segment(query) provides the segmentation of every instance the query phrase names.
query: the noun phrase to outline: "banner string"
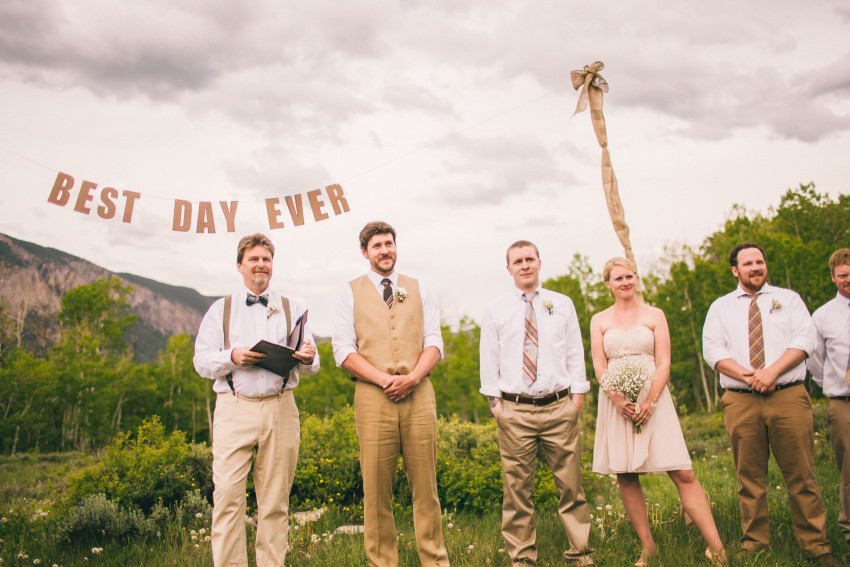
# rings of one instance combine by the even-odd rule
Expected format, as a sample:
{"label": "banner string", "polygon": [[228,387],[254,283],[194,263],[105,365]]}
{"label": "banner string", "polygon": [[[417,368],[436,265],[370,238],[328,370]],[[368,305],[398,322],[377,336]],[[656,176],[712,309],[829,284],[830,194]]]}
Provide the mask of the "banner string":
{"label": "banner string", "polygon": [[[571,83],[565,83],[536,97],[503,110],[464,127],[451,131],[428,142],[422,143],[410,150],[386,161],[377,164],[359,172],[335,181],[340,184],[348,182],[400,161],[445,141],[459,134],[469,131],[554,95],[560,93],[570,87]],[[58,172],[62,170],[21,154],[1,145],[0,150],[48,170]],[[167,201],[173,201],[174,197],[164,197],[144,192],[145,199],[155,199]],[[262,202],[266,199],[240,199],[240,202]],[[571,119],[567,121],[567,126],[571,121]]]}

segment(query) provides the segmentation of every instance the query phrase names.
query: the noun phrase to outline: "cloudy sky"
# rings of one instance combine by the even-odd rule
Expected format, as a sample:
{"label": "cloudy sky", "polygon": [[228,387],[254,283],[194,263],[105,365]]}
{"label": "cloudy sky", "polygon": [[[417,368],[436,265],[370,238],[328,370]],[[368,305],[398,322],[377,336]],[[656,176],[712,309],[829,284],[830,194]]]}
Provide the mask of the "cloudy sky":
{"label": "cloudy sky", "polygon": [[[234,263],[237,238],[257,230],[269,233],[277,247],[274,286],[309,306],[316,333],[330,334],[333,301],[344,282],[366,271],[356,237],[365,222],[381,218],[397,227],[400,270],[421,279],[437,294],[446,323],[465,315],[480,320],[486,302],[512,286],[503,261],[505,248],[518,238],[530,239],[540,245],[544,278],[561,275],[577,252],[588,257],[597,271],[609,256],[622,254],[609,220],[600,183],[599,150],[586,113],[570,118],[577,98],[568,73],[600,59],[611,91],[604,99],[610,149],[639,265],[650,268],[669,245],[696,244],[721,226],[735,203],[764,212],[789,188],[813,181],[827,194],[847,193],[850,145],[850,6],[843,0],[616,2],[451,0],[252,2],[68,0],[3,0],[0,9],[0,232],[80,256],[111,270],[132,273],[213,295],[227,293],[241,282]],[[292,226],[283,198],[340,183],[351,211],[315,221],[308,206],[303,226]],[[214,203],[215,234],[188,232],[173,231],[174,200]],[[121,221],[125,199],[118,199],[117,215],[107,221],[95,213],[103,187],[139,193],[130,224]],[[75,178],[67,206],[47,202],[59,171]],[[89,215],[73,210],[84,180],[97,185]],[[278,197],[285,228],[270,230],[264,200]],[[238,201],[234,233],[229,233],[218,201]]]}

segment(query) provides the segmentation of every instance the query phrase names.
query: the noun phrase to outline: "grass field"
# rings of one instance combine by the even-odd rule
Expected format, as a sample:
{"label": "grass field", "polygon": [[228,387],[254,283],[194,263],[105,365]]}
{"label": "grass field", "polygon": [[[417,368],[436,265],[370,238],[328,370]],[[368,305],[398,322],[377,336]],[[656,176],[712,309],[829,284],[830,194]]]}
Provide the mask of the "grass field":
{"label": "grass field", "polygon": [[[97,457],[77,454],[0,457],[0,565],[125,566],[163,567],[177,565],[206,566],[211,564],[208,515],[168,523],[155,535],[145,538],[110,539],[93,536],[85,541],[57,544],[50,538],[50,513],[67,474],[92,462]],[[735,474],[720,416],[687,416],[682,424],[694,455],[694,470],[710,498],[720,534],[733,556],[740,533]],[[295,567],[359,567],[366,564],[361,535],[333,534],[337,526],[360,523],[360,511],[330,507],[317,521],[294,527],[290,532],[291,551],[286,564]],[[661,553],[655,565],[708,566],[703,554],[706,545],[695,527],[687,526],[680,514],[675,488],[665,475],[643,478],[654,534]],[[594,520],[591,541],[598,565],[631,566],[639,555],[639,544],[621,506],[613,478],[595,476],[586,487]],[[510,566],[500,533],[500,509],[479,515],[447,511],[444,520],[444,532],[453,566]],[[772,549],[742,565],[797,566],[806,562],[794,539],[783,479],[771,460],[769,479]],[[836,554],[848,561],[850,552],[837,525],[838,503],[838,477],[827,442],[820,436],[825,427],[825,406],[821,403],[814,409],[818,438],[816,449],[818,478],[827,507],[829,534]],[[551,505],[537,509],[539,566],[564,565],[562,554],[567,545],[564,533]],[[418,566],[410,508],[398,507],[396,515],[402,566]],[[254,526],[247,524],[248,538],[253,539]]]}

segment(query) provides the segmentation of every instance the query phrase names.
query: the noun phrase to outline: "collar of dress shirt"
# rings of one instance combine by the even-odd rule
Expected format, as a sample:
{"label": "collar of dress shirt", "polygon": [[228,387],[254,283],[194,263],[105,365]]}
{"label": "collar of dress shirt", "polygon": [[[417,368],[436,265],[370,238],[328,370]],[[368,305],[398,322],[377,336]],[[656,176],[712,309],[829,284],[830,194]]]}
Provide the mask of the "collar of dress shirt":
{"label": "collar of dress shirt", "polygon": [[[773,287],[769,283],[765,283],[761,289],[757,292],[759,295],[766,294],[774,292]],[[739,284],[738,289],[737,287],[738,292],[737,297],[742,298],[740,297],[745,297],[749,298],[751,293],[747,291]]]}
{"label": "collar of dress shirt", "polygon": [[397,288],[398,284],[398,272],[394,271],[388,276],[383,275],[378,273],[371,269],[367,274],[373,284],[377,288],[382,289],[382,280],[387,277],[392,281],[393,288]]}
{"label": "collar of dress shirt", "polygon": [[[521,289],[520,288],[514,287],[514,293],[518,299],[522,300],[522,295],[527,293]],[[542,292],[542,285],[539,284],[535,289],[528,293],[532,293],[535,291],[539,292],[538,293],[538,297],[540,297],[540,292]]]}
{"label": "collar of dress shirt", "polygon": [[850,306],[850,299],[847,299],[849,298],[842,296],[840,292],[836,292],[836,300],[843,305]]}

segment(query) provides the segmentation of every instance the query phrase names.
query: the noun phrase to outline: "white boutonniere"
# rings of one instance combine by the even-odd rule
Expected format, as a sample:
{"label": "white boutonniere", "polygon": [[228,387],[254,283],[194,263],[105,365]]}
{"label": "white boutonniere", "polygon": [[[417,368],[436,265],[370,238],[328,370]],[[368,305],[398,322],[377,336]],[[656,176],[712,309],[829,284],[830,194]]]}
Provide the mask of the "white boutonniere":
{"label": "white boutonniere", "polygon": [[405,301],[405,300],[408,296],[408,294],[405,288],[401,287],[397,287],[396,292],[396,297],[400,304],[401,303]]}
{"label": "white boutonniere", "polygon": [[276,313],[280,311],[280,309],[277,305],[273,303],[269,303],[267,306],[267,318],[269,318]]}
{"label": "white boutonniere", "polygon": [[772,313],[771,314],[775,311],[781,311],[783,307],[781,303],[777,300],[773,299],[771,303],[771,307],[769,313]]}
{"label": "white boutonniere", "polygon": [[547,299],[542,302],[543,307],[547,310],[550,315],[553,314],[553,310],[554,306],[553,302]]}

